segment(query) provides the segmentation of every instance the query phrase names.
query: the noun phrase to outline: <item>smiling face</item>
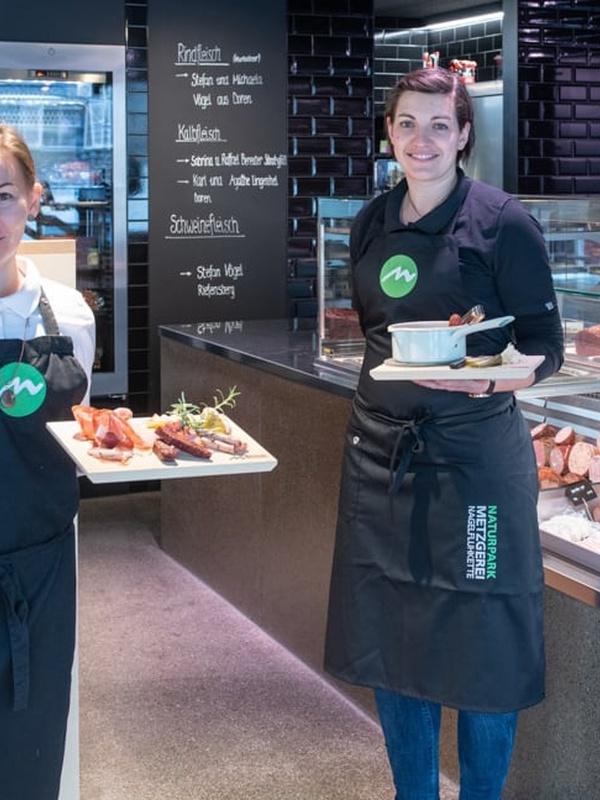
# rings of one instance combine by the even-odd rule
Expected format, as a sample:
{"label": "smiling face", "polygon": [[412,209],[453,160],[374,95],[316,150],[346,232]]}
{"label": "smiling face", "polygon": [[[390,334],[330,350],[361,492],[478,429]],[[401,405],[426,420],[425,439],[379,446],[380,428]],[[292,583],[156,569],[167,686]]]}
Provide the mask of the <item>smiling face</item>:
{"label": "smiling face", "polygon": [[387,120],[388,139],[392,145],[395,158],[403,169],[408,179],[437,182],[453,179],[455,174],[458,154],[468,142],[470,126],[468,122],[460,129],[457,119],[454,99],[451,94],[443,94],[412,91],[404,91],[399,96],[393,113]]}
{"label": "smiling face", "polygon": [[16,251],[22,239],[28,215],[35,215],[39,212],[40,188],[39,184],[30,185],[20,161],[14,154],[4,147],[0,146],[0,293],[7,294],[16,290],[15,281],[18,277],[16,257]]}

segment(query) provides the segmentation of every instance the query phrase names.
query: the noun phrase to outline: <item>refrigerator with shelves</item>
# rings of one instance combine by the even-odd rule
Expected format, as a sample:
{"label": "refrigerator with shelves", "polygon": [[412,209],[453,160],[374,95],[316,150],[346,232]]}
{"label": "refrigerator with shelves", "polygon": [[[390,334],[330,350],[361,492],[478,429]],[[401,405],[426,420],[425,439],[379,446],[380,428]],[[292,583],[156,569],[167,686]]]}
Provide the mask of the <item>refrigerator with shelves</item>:
{"label": "refrigerator with shelves", "polygon": [[35,240],[70,238],[76,242],[76,284],[94,312],[97,325],[97,344],[91,391],[93,397],[127,394],[127,300],[126,296],[127,212],[127,170],[125,116],[125,48],[121,46],[7,42],[0,42],[0,120],[17,128],[29,145],[36,163],[37,177],[43,188],[41,209],[37,218],[28,223],[25,239]]}

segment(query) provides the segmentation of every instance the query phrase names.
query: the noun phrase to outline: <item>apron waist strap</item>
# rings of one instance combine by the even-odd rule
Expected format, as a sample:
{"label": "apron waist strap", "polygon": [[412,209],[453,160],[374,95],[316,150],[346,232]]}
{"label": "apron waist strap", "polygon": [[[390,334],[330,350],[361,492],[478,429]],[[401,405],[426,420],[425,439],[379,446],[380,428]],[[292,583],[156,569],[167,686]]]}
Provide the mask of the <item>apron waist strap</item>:
{"label": "apron waist strap", "polygon": [[29,690],[29,641],[28,618],[28,605],[12,565],[0,562],[0,586],[6,611],[7,624],[11,654],[13,682],[13,707],[15,711],[27,709]]}
{"label": "apron waist strap", "polygon": [[407,420],[401,422],[390,458],[389,471],[389,481],[388,494],[394,494],[398,491],[404,477],[410,465],[413,455],[423,452],[424,444],[420,428],[426,417]]}
{"label": "apron waist strap", "polygon": [[73,529],[71,524],[66,529],[51,540],[30,546],[14,553],[10,553],[0,556],[0,590],[6,611],[6,616],[12,664],[13,686],[13,707],[15,711],[25,710],[28,705],[30,681],[29,605],[22,589],[16,570],[15,559],[32,556],[53,548],[67,537]]}
{"label": "apron waist strap", "polygon": [[421,434],[421,427],[426,423],[432,420],[431,413],[428,408],[416,408],[412,417],[404,419],[394,418],[368,408],[355,395],[354,402],[354,410],[377,423],[397,432],[389,463],[389,483],[388,492],[391,496],[397,492],[410,465],[413,455],[423,452],[425,444]]}

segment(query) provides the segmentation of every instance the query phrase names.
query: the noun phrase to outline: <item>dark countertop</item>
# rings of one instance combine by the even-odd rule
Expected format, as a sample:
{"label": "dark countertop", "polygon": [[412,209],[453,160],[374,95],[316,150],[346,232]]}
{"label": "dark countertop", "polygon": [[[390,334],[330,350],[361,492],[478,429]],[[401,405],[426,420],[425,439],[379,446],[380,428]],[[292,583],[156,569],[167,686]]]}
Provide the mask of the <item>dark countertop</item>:
{"label": "dark countertop", "polygon": [[245,321],[206,322],[175,325],[163,325],[159,327],[159,335],[179,342],[190,347],[207,351],[233,361],[245,364],[286,379],[291,380],[347,398],[352,400],[357,375],[340,374],[315,363],[319,355],[319,338],[316,330],[291,330],[289,320],[251,320]]}

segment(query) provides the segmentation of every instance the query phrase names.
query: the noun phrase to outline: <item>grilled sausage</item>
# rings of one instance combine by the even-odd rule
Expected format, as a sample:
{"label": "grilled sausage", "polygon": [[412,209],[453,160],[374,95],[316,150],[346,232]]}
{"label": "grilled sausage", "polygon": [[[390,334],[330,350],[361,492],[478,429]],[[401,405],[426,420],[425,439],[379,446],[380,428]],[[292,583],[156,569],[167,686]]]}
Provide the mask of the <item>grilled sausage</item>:
{"label": "grilled sausage", "polygon": [[170,423],[160,426],[156,430],[156,437],[183,452],[198,458],[207,459],[211,458],[211,452],[202,442],[197,439],[191,440],[185,432],[185,431]]}
{"label": "grilled sausage", "polygon": [[160,460],[166,463],[174,463],[176,460],[178,452],[177,448],[157,438],[153,444],[153,451],[155,455],[157,455]]}

